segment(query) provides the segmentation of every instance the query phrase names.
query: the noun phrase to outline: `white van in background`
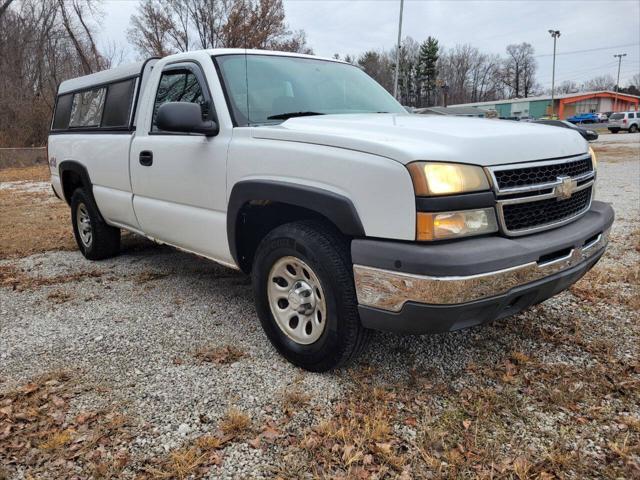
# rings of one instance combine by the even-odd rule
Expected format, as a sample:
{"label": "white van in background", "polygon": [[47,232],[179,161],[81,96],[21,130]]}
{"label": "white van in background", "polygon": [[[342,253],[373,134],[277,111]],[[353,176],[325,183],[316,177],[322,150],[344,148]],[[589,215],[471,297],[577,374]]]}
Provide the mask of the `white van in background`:
{"label": "white van in background", "polygon": [[631,133],[639,132],[640,112],[616,112],[611,115],[609,119],[609,124],[608,128],[611,133],[617,133],[621,130],[625,130]]}

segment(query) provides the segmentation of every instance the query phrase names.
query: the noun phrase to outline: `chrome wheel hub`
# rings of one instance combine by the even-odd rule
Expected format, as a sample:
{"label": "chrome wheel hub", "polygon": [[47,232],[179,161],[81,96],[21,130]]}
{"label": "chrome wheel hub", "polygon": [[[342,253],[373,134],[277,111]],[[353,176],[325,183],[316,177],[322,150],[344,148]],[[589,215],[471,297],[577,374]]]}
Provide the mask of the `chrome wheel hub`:
{"label": "chrome wheel hub", "polygon": [[268,288],[268,299],[272,314],[279,328],[291,339],[297,343],[307,345],[317,341],[324,331],[326,322],[326,305],[321,284],[314,271],[304,261],[292,256],[287,256],[276,261],[270,270]]}
{"label": "chrome wheel hub", "polygon": [[79,203],[77,207],[76,216],[76,220],[78,232],[82,243],[84,247],[89,247],[92,242],[92,228],[91,221],[86,205],[83,203]]}

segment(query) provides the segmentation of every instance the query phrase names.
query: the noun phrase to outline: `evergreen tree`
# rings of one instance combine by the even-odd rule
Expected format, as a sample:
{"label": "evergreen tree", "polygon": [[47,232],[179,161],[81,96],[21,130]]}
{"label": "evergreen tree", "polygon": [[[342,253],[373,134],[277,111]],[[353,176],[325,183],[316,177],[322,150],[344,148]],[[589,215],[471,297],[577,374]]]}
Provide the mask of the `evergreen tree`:
{"label": "evergreen tree", "polygon": [[438,40],[430,36],[420,46],[417,70],[418,90],[418,103],[422,106],[430,106],[434,105],[437,97],[436,86],[436,82],[438,75],[437,63],[439,58],[439,49]]}

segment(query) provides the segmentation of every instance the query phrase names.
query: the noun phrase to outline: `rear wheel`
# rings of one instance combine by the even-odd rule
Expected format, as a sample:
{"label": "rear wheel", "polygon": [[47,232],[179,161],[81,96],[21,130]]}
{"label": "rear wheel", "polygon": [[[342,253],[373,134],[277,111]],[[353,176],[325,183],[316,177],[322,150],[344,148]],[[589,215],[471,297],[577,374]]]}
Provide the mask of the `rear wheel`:
{"label": "rear wheel", "polygon": [[638,126],[634,124],[632,125],[631,125],[629,129],[629,133],[636,133],[638,130]]}
{"label": "rear wheel", "polygon": [[92,199],[83,188],[78,188],[74,192],[71,198],[71,213],[73,230],[77,245],[82,253],[87,259],[94,260],[98,260],[108,258],[117,255],[120,249],[120,229],[107,225],[100,217],[97,207]]}
{"label": "rear wheel", "polygon": [[612,134],[617,134],[619,131],[619,129],[609,129]]}
{"label": "rear wheel", "polygon": [[307,370],[319,372],[330,370],[345,364],[357,356],[365,344],[369,332],[362,327],[359,318],[348,242],[332,225],[317,221],[302,221],[283,225],[270,232],[260,243],[254,259],[252,277],[258,315],[267,336],[279,352],[292,363]]}

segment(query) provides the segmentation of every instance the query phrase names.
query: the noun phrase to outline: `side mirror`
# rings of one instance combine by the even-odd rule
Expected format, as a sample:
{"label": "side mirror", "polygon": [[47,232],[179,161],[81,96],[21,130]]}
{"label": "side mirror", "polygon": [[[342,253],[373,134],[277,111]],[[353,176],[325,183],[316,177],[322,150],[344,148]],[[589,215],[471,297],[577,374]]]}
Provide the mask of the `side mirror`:
{"label": "side mirror", "polygon": [[208,136],[216,136],[219,132],[219,127],[215,121],[202,119],[202,112],[199,104],[186,102],[169,102],[160,106],[157,113],[156,122],[157,127],[161,130],[171,132],[198,133]]}

